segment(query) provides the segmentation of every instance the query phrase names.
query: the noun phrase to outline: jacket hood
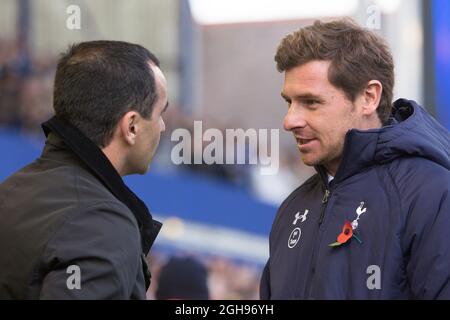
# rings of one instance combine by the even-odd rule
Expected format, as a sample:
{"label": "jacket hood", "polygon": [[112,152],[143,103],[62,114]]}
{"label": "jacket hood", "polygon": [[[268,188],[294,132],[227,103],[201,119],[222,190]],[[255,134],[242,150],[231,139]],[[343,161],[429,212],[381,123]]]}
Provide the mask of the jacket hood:
{"label": "jacket hood", "polygon": [[[362,130],[352,129],[346,134],[342,161],[340,166],[336,175],[336,180],[341,180],[358,172],[371,165],[388,163],[400,157],[421,157],[432,161],[450,170],[450,132],[438,122],[422,107],[412,100],[400,99],[394,103],[389,124],[379,129]],[[318,168],[319,173],[324,170]]]}

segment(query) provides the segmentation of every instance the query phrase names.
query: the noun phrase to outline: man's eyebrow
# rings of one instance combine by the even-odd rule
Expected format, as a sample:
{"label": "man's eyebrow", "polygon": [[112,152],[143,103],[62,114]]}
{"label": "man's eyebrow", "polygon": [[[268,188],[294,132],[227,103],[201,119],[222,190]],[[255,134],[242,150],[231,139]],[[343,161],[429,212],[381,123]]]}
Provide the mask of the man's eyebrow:
{"label": "man's eyebrow", "polygon": [[286,95],[282,92],[281,91],[281,96],[284,100],[289,101],[291,100],[286,96],[288,95]]}
{"label": "man's eyebrow", "polygon": [[[315,94],[309,93],[303,93],[305,94],[296,95],[293,97],[297,100],[309,100],[311,99],[322,100],[324,99],[320,96]],[[281,91],[281,96],[287,101],[291,101],[291,98],[290,98],[282,92]]]}

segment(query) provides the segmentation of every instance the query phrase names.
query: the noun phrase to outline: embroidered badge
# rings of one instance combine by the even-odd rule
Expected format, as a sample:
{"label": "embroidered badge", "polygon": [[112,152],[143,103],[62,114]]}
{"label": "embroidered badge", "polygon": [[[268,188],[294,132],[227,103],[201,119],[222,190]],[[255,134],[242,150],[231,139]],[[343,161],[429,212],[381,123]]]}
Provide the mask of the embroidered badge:
{"label": "embroidered badge", "polygon": [[[288,248],[292,249],[296,246],[300,239],[302,233],[300,227],[296,227],[291,231],[291,233],[288,240]],[[300,215],[300,212],[297,212],[294,217],[294,219],[292,223],[294,226],[296,226],[298,221],[300,221],[300,223],[304,223],[306,221],[309,211],[308,209],[305,209],[304,213]]]}
{"label": "embroidered badge", "polygon": [[291,232],[291,233],[288,240],[288,248],[292,249],[293,248],[296,246],[300,239],[301,235],[301,229],[298,227]]}

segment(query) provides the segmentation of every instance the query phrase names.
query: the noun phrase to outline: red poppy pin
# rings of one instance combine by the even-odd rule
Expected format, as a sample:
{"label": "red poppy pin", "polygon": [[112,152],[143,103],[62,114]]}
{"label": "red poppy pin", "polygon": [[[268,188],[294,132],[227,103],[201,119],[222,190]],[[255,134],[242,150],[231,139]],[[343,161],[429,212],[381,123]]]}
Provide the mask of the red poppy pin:
{"label": "red poppy pin", "polygon": [[361,245],[362,241],[359,238],[353,231],[352,223],[348,221],[346,221],[343,227],[342,232],[338,235],[337,240],[337,242],[332,243],[328,246],[333,247],[339,246],[341,245],[348,242],[351,238],[355,238]]}

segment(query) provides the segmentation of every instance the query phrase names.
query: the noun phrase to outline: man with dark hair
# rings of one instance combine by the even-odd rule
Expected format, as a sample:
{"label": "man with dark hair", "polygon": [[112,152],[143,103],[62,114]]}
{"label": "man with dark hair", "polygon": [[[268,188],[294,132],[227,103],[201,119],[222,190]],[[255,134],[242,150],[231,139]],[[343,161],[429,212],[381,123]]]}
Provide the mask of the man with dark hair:
{"label": "man with dark hair", "polygon": [[93,41],[73,45],[61,58],[57,67],[54,88],[54,102],[55,116],[42,125],[47,138],[41,157],[5,180],[0,186],[0,291],[0,298],[17,299],[145,299],[150,280],[146,257],[162,225],[153,219],[146,206],[123,182],[122,176],[136,173],[143,174],[147,171],[165,127],[162,114],[168,105],[166,81],[155,56],[139,45],[115,41]]}
{"label": "man with dark hair", "polygon": [[400,99],[392,104],[394,82],[393,59],[385,42],[373,32],[360,27],[350,20],[344,19],[325,23],[318,21],[287,36],[280,43],[275,58],[278,70],[286,73],[281,95],[288,102],[288,110],[284,120],[284,128],[293,133],[303,161],[306,165],[315,167],[317,173],[292,193],[280,206],[270,234],[270,257],[264,269],[261,284],[261,299],[450,299],[450,246],[448,240],[450,225],[450,133],[414,101]]}
{"label": "man with dark hair", "polygon": [[156,300],[209,300],[208,275],[208,270],[201,262],[194,258],[189,256],[183,257],[179,257],[173,256],[161,268],[157,282],[157,289],[155,293]]}

